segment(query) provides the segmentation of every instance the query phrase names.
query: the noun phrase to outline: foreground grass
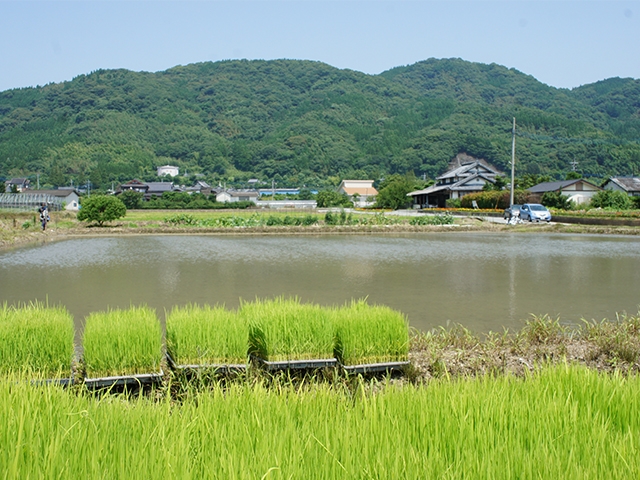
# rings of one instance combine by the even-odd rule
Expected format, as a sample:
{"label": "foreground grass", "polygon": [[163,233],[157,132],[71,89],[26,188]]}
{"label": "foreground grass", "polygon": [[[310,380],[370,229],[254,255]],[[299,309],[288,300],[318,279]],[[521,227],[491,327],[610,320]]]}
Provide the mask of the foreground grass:
{"label": "foreground grass", "polygon": [[640,469],[638,442],[640,431],[640,377],[603,374],[580,367],[560,366],[541,370],[527,378],[487,377],[454,381],[438,380],[425,387],[388,385],[372,390],[364,382],[349,388],[321,384],[298,387],[266,388],[259,384],[237,384],[189,394],[181,404],[144,397],[128,399],[122,397],[77,395],[54,387],[34,387],[28,384],[0,383],[0,442],[0,469],[6,478],[198,478],[250,479],[261,478],[410,478],[525,478],[562,479],[636,478]]}

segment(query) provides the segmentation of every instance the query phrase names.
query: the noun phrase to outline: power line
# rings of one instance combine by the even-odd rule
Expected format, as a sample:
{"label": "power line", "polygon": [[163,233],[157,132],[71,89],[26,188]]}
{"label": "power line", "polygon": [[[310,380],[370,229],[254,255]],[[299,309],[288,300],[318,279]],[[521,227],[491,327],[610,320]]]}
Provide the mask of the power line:
{"label": "power line", "polygon": [[517,136],[530,139],[556,143],[578,144],[595,145],[615,145],[619,146],[633,144],[640,144],[640,139],[629,140],[609,139],[571,138],[527,133],[527,132],[518,131],[516,134]]}

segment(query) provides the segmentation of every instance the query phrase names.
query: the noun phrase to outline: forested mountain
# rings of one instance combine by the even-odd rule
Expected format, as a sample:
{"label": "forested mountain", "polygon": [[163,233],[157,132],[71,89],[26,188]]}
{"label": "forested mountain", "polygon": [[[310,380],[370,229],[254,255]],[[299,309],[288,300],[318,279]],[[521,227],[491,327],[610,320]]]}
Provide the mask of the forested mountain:
{"label": "forested mountain", "polygon": [[97,187],[133,178],[152,179],[158,165],[175,164],[190,175],[199,174],[211,182],[241,182],[251,177],[291,185],[326,186],[345,177],[379,179],[389,173],[409,173],[435,178],[459,151],[483,158],[508,171],[510,161],[512,117],[517,117],[517,173],[547,174],[562,178],[575,160],[578,170],[586,176],[637,174],[640,169],[640,80],[612,79],[570,90],[552,88],[523,73],[494,64],[484,65],[456,59],[440,60],[432,59],[374,75],[338,69],[319,62],[287,60],[267,61],[229,61],[181,66],[157,73],[140,73],[123,70],[99,70],[64,83],[0,92],[0,177],[40,175],[41,184],[81,184],[89,180]]}

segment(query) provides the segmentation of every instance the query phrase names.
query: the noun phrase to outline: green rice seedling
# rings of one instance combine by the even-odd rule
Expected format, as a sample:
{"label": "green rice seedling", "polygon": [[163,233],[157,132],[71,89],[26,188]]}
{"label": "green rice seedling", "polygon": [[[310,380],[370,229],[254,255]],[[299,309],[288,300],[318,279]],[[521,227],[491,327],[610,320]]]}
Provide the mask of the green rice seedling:
{"label": "green rice seedling", "polygon": [[167,317],[166,324],[166,331],[167,351],[175,362],[181,365],[245,364],[247,359],[248,343],[248,327],[243,317],[232,311],[219,306],[204,306],[189,305],[182,307],[175,307]]}
{"label": "green rice seedling", "polygon": [[63,307],[48,307],[38,303],[33,303],[25,306],[10,307],[5,304],[0,308],[0,374],[5,375],[12,372],[36,373],[50,378],[60,376],[68,377],[71,373],[71,366],[74,349],[74,332],[73,319],[70,313]]}
{"label": "green rice seedling", "polygon": [[407,320],[403,314],[384,306],[369,306],[365,300],[359,300],[334,310],[336,334],[336,343],[335,347],[336,355],[343,365],[352,365],[404,361],[408,360],[409,336],[409,329]]}
{"label": "green rice seedling", "polygon": [[83,336],[84,360],[87,376],[91,378],[107,376],[115,376],[132,375],[157,372],[161,369],[162,349],[162,341],[160,324],[153,310],[145,306],[131,308],[127,310],[110,310],[106,312],[97,312],[90,314],[87,318]]}
{"label": "green rice seedling", "polygon": [[640,469],[638,450],[640,377],[601,374],[583,368],[560,366],[541,370],[528,378],[488,377],[456,381],[436,380],[427,387],[388,385],[378,390],[363,382],[359,396],[327,385],[273,389],[247,383],[197,392],[178,403],[140,396],[127,400],[120,397],[77,395],[49,386],[34,387],[25,382],[0,382],[0,470],[5,478],[63,478],[192,479],[213,478],[236,479],[359,479],[369,478],[402,479],[431,478],[530,479],[635,479]]}
{"label": "green rice seedling", "polygon": [[273,361],[328,359],[333,358],[333,332],[332,317],[329,311],[317,305],[309,304],[302,304],[298,298],[285,299],[281,296],[272,300],[258,300],[248,303],[243,303],[240,310],[241,315],[245,318],[249,326],[249,353],[265,360]]}

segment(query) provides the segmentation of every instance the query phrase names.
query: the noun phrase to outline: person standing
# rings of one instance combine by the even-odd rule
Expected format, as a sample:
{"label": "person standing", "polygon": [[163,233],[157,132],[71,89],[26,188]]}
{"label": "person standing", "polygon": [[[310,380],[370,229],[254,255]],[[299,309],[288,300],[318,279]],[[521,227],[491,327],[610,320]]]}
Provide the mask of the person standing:
{"label": "person standing", "polygon": [[47,204],[43,202],[39,208],[38,211],[39,213],[42,230],[45,231],[47,223],[50,221],[50,218]]}

